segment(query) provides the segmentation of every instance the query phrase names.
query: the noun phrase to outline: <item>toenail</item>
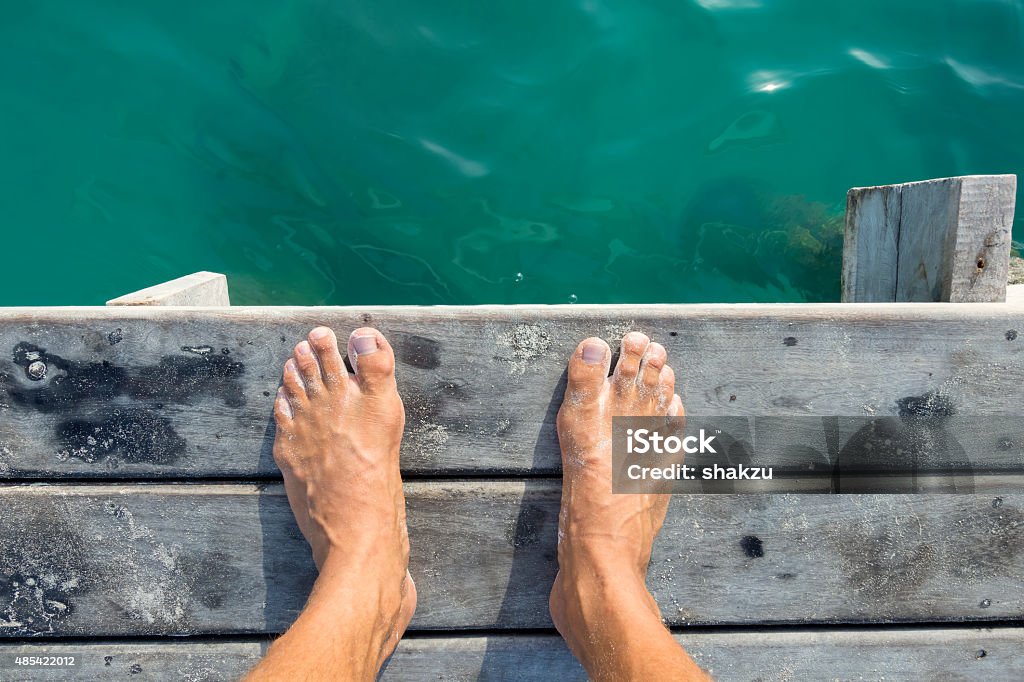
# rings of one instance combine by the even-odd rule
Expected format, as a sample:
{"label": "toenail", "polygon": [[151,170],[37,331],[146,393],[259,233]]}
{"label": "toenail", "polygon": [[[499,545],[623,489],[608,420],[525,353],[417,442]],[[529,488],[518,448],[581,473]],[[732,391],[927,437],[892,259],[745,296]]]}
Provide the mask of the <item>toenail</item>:
{"label": "toenail", "polygon": [[594,343],[589,343],[584,345],[582,352],[583,361],[588,364],[596,364],[602,361],[605,356],[605,348],[602,344]]}
{"label": "toenail", "polygon": [[318,340],[326,338],[329,334],[329,330],[324,327],[317,327],[310,332],[309,337],[313,339]]}
{"label": "toenail", "polygon": [[378,349],[376,336],[358,336],[353,338],[353,349],[357,355],[366,355],[374,352]]}
{"label": "toenail", "polygon": [[308,342],[303,341],[296,347],[296,352],[301,355],[308,355],[312,353],[311,347]]}

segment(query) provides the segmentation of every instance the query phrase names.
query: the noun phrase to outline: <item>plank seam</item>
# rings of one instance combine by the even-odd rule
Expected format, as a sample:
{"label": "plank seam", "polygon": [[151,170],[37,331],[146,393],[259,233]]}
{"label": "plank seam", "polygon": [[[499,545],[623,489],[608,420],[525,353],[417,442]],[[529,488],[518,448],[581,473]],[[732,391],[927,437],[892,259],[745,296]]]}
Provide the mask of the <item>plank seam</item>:
{"label": "plank seam", "polygon": [[897,294],[900,290],[900,243],[902,231],[903,191],[903,185],[897,185],[895,189],[897,198],[896,205],[897,205],[896,228],[895,241],[897,249],[895,261],[895,266],[896,270],[894,278],[895,284],[893,294],[893,302],[896,302],[896,298]]}
{"label": "plank seam", "polygon": [[[729,635],[777,633],[850,633],[953,630],[972,631],[997,629],[1014,630],[1024,629],[1024,620],[932,621],[885,623],[799,623],[762,625],[754,624],[673,626],[667,628],[674,634],[718,634]],[[281,634],[225,633],[204,633],[195,635],[156,636],[151,634],[106,636],[98,635],[69,635],[54,637],[22,637],[0,638],[0,647],[7,645],[42,644],[48,645],[104,643],[109,644],[138,644],[175,642],[199,644],[231,641],[261,643],[275,640]],[[402,638],[419,640],[492,637],[515,637],[560,636],[555,628],[521,628],[515,629],[470,628],[455,630],[409,630]]]}

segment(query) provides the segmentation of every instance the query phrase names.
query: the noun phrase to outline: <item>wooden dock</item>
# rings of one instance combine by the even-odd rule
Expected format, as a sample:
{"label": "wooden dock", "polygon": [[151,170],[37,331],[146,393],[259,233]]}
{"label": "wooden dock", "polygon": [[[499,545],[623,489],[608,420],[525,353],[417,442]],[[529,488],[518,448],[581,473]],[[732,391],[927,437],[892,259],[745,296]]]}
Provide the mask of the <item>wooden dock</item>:
{"label": "wooden dock", "polygon": [[[284,359],[312,326],[379,328],[395,346],[408,423],[402,452],[418,607],[412,626],[381,677],[386,680],[518,680],[585,679],[548,619],[547,596],[555,571],[560,468],[554,420],[564,388],[566,361],[579,339],[596,334],[614,343],[627,331],[638,329],[666,346],[690,415],[845,417],[935,417],[962,447],[975,494],[849,495],[676,495],[654,551],[648,582],[666,621],[698,662],[720,680],[1021,680],[1024,672],[1024,297],[1005,287],[1013,209],[1012,175],[949,179],[926,202],[945,222],[916,219],[914,185],[851,190],[844,272],[846,301],[834,304],[404,307],[349,308],[229,307],[224,278],[206,272],[96,308],[0,308],[0,679],[237,679],[297,616],[316,571],[291,514],[270,452],[274,434],[272,406]],[[14,662],[19,655],[76,656],[75,668],[26,668]],[[785,462],[793,450],[759,453],[762,462]],[[913,237],[915,220],[934,232],[927,240]],[[749,552],[748,537],[758,538],[760,552]]]}

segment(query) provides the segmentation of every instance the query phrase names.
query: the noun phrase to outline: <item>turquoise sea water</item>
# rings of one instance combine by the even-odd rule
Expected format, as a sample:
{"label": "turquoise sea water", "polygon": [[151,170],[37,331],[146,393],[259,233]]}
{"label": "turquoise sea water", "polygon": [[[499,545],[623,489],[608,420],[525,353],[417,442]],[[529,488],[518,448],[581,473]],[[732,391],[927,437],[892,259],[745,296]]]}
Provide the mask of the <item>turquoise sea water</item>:
{"label": "turquoise sea water", "polygon": [[0,201],[6,257],[0,272],[0,305],[91,304],[199,269],[225,272],[237,304],[372,304],[753,301],[837,300],[840,214],[847,188],[967,173],[1018,172],[1024,159],[1024,3],[1007,0],[861,0],[841,3],[806,0],[527,0],[500,2],[380,0],[226,0],[219,2],[34,0],[0,5]]}

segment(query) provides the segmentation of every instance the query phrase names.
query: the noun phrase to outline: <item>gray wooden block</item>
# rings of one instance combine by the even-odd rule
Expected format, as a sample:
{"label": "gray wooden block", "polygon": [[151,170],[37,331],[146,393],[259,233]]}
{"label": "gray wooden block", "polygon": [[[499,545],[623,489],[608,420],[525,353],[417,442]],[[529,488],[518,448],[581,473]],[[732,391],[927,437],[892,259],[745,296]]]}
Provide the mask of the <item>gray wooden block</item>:
{"label": "gray wooden block", "polygon": [[[342,338],[365,323],[382,329],[397,350],[399,383],[408,417],[401,461],[406,472],[431,474],[556,473],[561,469],[554,421],[564,390],[565,363],[580,339],[597,334],[615,345],[626,330],[644,331],[666,346],[688,414],[695,416],[899,417],[903,414],[931,414],[944,420],[979,470],[1014,471],[1024,465],[1024,424],[1018,399],[1024,375],[1024,306],[1005,304],[909,304],[901,305],[814,305],[569,306],[494,308],[235,308],[212,311],[147,308],[0,310],[0,475],[9,479],[57,477],[217,477],[277,475],[270,451],[274,436],[272,406],[282,365],[296,343],[317,323],[334,327]],[[785,462],[788,450],[784,443],[759,463]]]}
{"label": "gray wooden block", "polygon": [[[1008,628],[948,628],[931,629],[775,631],[753,632],[677,632],[674,637],[719,682],[752,682],[766,679],[823,680],[885,679],[893,682],[956,679],[982,679],[993,682],[1016,682],[1024,676],[1024,629]],[[0,678],[10,682],[56,680],[72,682],[117,679],[216,682],[239,679],[261,659],[268,642],[257,638],[206,642],[168,640],[132,642],[0,644]],[[583,670],[557,635],[454,635],[404,638],[382,672],[382,682],[420,682],[424,680],[486,680],[490,682],[519,682],[557,680],[587,680]],[[23,656],[75,656],[75,667],[59,669],[17,666],[14,659]]]}
{"label": "gray wooden block", "polygon": [[899,185],[900,203],[901,203],[898,247],[897,284],[894,300],[898,302],[915,301],[950,301],[942,292],[950,276],[951,255],[960,229],[959,212],[962,178],[946,178]]}
{"label": "gray wooden block", "polygon": [[895,300],[900,216],[900,185],[865,188],[854,188],[848,192],[845,219],[842,282],[842,301],[847,302],[890,302]]}
{"label": "gray wooden block", "polygon": [[223,274],[208,272],[197,272],[177,279],[140,290],[108,301],[106,306],[165,306],[198,307],[222,307],[230,305],[227,280]]}
{"label": "gray wooden block", "polygon": [[943,282],[942,298],[954,302],[975,302],[1004,301],[1008,278],[1016,193],[1016,175],[1002,175],[998,176],[967,176],[961,181],[959,208],[959,225],[956,231],[948,273]]}
{"label": "gray wooden block", "polygon": [[843,300],[849,302],[917,301],[992,302],[1005,300],[1016,186],[1016,175],[965,176],[878,187],[851,189],[848,195],[846,235],[844,245],[844,272]]}
{"label": "gray wooden block", "polygon": [[[675,495],[652,557],[648,584],[669,624],[872,623],[1020,619],[1024,611],[1024,497],[1018,491],[994,495]],[[0,637],[123,636],[278,633],[284,630],[301,610],[315,572],[280,485],[149,485],[8,486],[0,489],[3,524],[0,544]],[[407,487],[412,572],[420,596],[412,630],[549,628],[548,593],[556,571],[556,537],[560,492],[559,480],[532,479],[524,481],[409,482]]]}

